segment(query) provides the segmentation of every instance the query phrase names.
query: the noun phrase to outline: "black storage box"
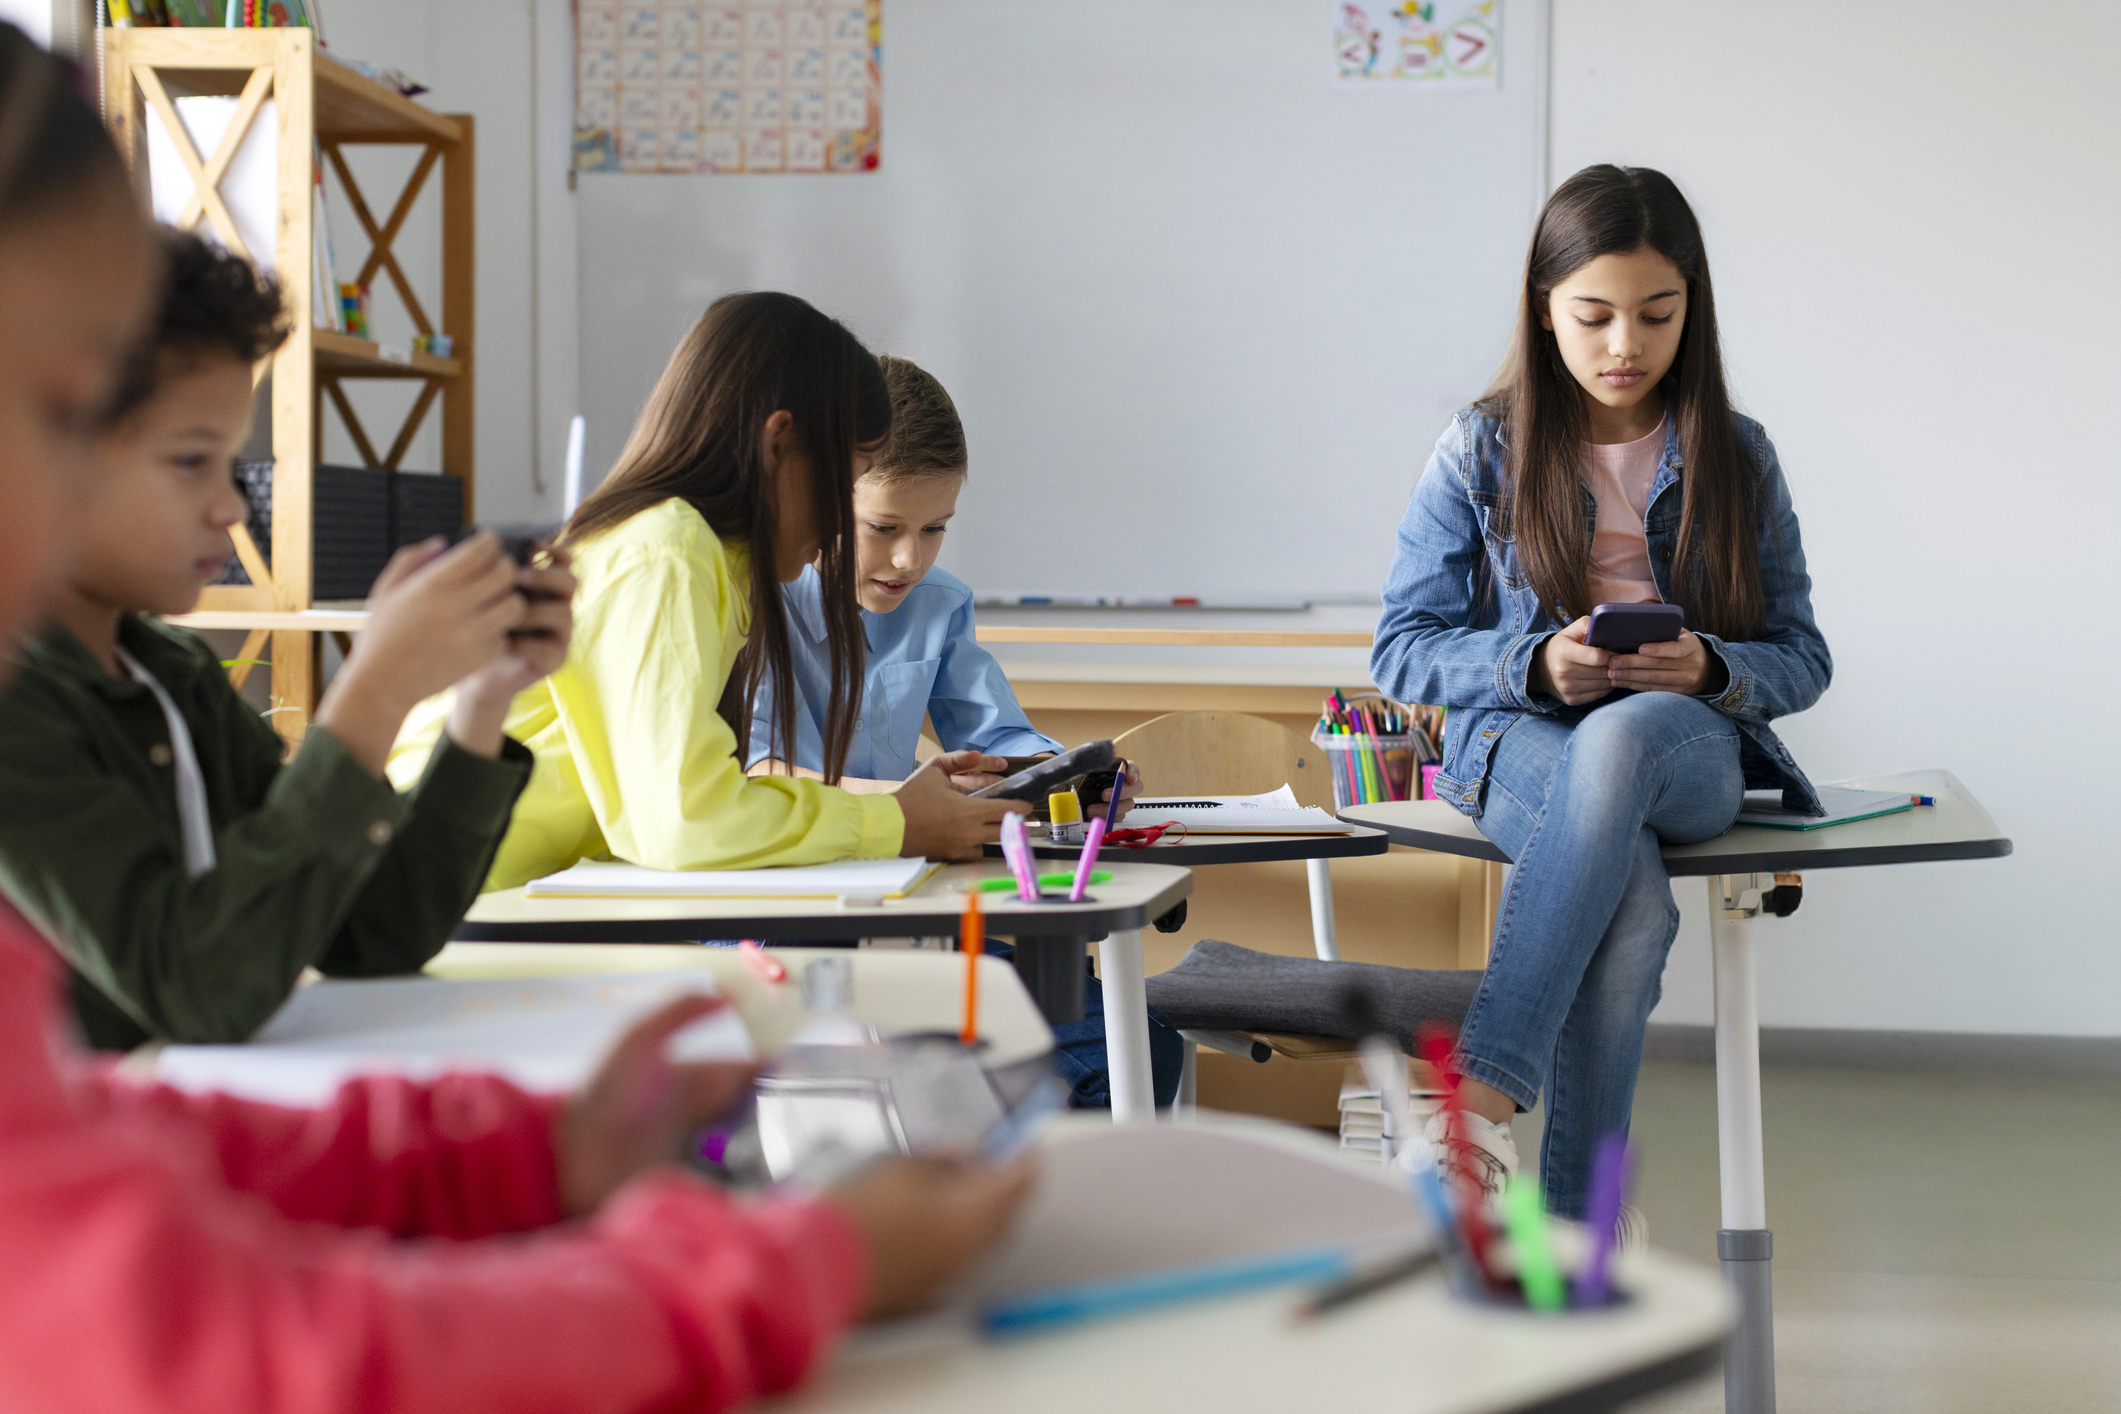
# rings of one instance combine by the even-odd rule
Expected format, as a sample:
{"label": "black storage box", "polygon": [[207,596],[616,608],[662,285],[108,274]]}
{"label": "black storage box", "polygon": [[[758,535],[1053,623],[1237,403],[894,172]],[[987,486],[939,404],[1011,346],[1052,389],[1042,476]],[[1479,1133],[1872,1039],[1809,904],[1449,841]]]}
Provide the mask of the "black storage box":
{"label": "black storage box", "polygon": [[[363,599],[395,549],[437,535],[452,535],[464,525],[462,480],[453,476],[320,464],[313,474],[312,561],[312,601]],[[273,461],[237,461],[234,476],[248,501],[248,529],[270,567]],[[234,557],[218,583],[244,585],[252,581]]]}

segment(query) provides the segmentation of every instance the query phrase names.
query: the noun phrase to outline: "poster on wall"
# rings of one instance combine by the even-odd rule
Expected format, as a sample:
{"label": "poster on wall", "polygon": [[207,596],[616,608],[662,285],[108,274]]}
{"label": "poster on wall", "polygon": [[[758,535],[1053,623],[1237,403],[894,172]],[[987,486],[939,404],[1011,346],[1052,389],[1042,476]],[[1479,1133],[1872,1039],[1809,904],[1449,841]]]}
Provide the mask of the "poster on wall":
{"label": "poster on wall", "polygon": [[1333,0],[1334,85],[1341,88],[1401,92],[1491,90],[1499,87],[1500,0],[1426,0]]}
{"label": "poster on wall", "polygon": [[718,4],[689,0],[641,0],[627,4],[577,0],[575,166],[581,171],[689,173],[860,173],[878,168],[881,120],[881,0],[753,0]]}

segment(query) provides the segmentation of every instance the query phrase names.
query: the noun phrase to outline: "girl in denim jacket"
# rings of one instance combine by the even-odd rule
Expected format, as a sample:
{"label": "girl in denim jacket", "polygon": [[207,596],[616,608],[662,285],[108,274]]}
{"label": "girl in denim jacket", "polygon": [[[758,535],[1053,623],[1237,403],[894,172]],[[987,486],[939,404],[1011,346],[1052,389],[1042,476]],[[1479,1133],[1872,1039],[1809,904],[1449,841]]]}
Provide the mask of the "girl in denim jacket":
{"label": "girl in denim jacket", "polygon": [[[1450,706],[1437,793],[1466,813],[1516,863],[1498,915],[1486,976],[1458,1038],[1470,1130],[1464,1144],[1430,1133],[1440,1160],[1495,1191],[1518,1163],[1507,1120],[1547,1096],[1541,1182],[1554,1211],[1581,1215],[1592,1151],[1600,1136],[1628,1128],[1645,1027],[1679,919],[1658,845],[1706,840],[1730,827],[1747,788],[1779,787],[1792,807],[1819,811],[1816,794],[1768,723],[1811,706],[1831,680],[1831,657],[1814,621],[1798,525],[1774,449],[1758,424],[1731,411],[1722,368],[1709,272],[1697,219],[1673,183],[1655,170],[1594,166],[1571,177],[1548,200],[1533,238],[1512,354],[1494,389],[1456,416],[1439,441],[1402,520],[1371,665],[1375,682],[1392,698]],[[1605,602],[1679,603],[1689,626],[1676,641],[1617,655],[1586,644],[1589,609]]]}

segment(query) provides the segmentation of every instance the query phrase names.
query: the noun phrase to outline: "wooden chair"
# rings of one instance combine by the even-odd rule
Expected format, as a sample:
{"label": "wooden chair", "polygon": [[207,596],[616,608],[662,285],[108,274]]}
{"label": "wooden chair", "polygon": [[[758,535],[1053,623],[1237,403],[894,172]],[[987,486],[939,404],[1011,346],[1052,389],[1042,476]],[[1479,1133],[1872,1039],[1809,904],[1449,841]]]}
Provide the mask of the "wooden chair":
{"label": "wooden chair", "polygon": [[[1289,728],[1265,719],[1229,711],[1187,711],[1164,714],[1113,739],[1120,756],[1138,764],[1158,794],[1240,795],[1264,793],[1289,784],[1300,805],[1335,809],[1331,772],[1323,751]],[[1338,961],[1329,860],[1305,860],[1316,952],[1323,960]]]}

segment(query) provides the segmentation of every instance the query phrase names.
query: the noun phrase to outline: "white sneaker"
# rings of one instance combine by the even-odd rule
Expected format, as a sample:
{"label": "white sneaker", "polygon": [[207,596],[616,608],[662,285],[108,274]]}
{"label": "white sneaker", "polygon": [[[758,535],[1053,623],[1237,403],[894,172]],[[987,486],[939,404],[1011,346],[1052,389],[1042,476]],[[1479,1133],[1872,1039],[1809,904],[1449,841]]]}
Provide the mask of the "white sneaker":
{"label": "white sneaker", "polygon": [[1496,1124],[1470,1112],[1462,1112],[1463,1138],[1452,1138],[1447,1112],[1440,1110],[1428,1117],[1423,1130],[1424,1144],[1410,1144],[1402,1154],[1402,1162],[1411,1172],[1434,1166],[1448,1177],[1469,1179],[1486,1200],[1498,1199],[1509,1177],[1517,1172],[1520,1162],[1509,1125]]}
{"label": "white sneaker", "polygon": [[1648,1241],[1648,1228],[1646,1216],[1640,1209],[1631,1204],[1623,1203],[1619,1210],[1616,1223],[1616,1244],[1619,1249],[1632,1252],[1644,1249]]}

